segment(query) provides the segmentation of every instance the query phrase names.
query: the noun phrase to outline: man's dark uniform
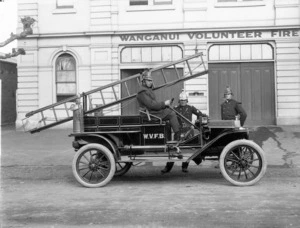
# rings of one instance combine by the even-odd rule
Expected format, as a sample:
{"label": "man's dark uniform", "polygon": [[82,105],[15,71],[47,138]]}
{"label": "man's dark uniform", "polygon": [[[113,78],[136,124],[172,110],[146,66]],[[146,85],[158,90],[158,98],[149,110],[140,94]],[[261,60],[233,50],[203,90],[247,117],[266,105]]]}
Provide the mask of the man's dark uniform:
{"label": "man's dark uniform", "polygon": [[225,102],[221,104],[221,116],[222,120],[235,120],[235,118],[238,114],[240,117],[241,126],[243,126],[246,119],[247,115],[244,109],[242,108],[241,103],[233,99],[229,99],[231,100],[226,100]]}
{"label": "man's dark uniform", "polygon": [[[174,109],[185,117],[191,121],[192,121],[192,116],[193,114],[197,116],[197,120],[198,119],[202,116],[203,116],[202,112],[193,106],[187,105],[183,106],[179,105],[174,108]],[[181,130],[182,132],[186,132],[191,129],[190,128],[191,124],[186,121],[180,118],[179,117],[179,121],[181,128]]]}
{"label": "man's dark uniform", "polygon": [[152,89],[145,86],[141,86],[137,94],[137,100],[141,109],[148,109],[149,113],[154,115],[157,116],[163,120],[169,120],[171,126],[175,134],[174,138],[175,140],[179,140],[180,138],[179,125],[177,117],[174,111],[173,111],[166,106],[164,101],[157,101],[154,93]]}
{"label": "man's dark uniform", "polygon": [[164,102],[162,101],[157,101],[154,93],[151,88],[147,88],[143,86],[142,86],[138,92],[137,97],[138,103],[142,110],[147,108],[150,114],[152,114],[164,120],[167,119],[170,121],[170,124],[174,132],[178,132],[179,130],[179,125],[176,114],[170,109],[167,109]]}

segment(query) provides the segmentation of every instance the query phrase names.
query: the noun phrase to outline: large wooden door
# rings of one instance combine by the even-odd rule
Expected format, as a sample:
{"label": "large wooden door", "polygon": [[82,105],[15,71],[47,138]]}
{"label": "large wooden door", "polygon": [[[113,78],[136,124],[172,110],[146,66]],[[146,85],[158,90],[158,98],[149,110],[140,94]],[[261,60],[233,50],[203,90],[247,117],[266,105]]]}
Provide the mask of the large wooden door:
{"label": "large wooden door", "polygon": [[275,115],[275,92],[273,63],[242,63],[241,66],[241,83],[242,87],[241,92],[241,99],[243,106],[247,112],[247,118],[246,123],[249,125],[274,125],[276,120]]}
{"label": "large wooden door", "polygon": [[267,63],[233,63],[209,64],[209,112],[212,119],[221,119],[221,111],[220,106],[224,99],[224,90],[226,86],[230,86],[234,94],[233,99],[241,101],[243,106],[247,113],[247,118],[245,125],[251,126],[256,125],[270,125],[275,124],[275,97],[273,63]]}
{"label": "large wooden door", "polygon": [[[178,83],[174,85],[169,87],[165,87],[161,89],[155,91],[156,96],[158,101],[164,101],[169,99],[174,98],[174,104],[177,104],[178,99],[179,95],[180,94],[183,87],[183,83]],[[131,115],[138,114],[139,112],[139,107],[138,103],[136,99],[131,100],[123,103],[122,106],[122,114],[125,115]],[[128,77],[141,72],[144,70],[142,69],[123,69],[125,70],[121,70],[121,79]],[[164,73],[166,77],[168,82],[174,81],[178,78],[174,69],[164,69]],[[152,74],[154,85],[158,86],[159,85],[164,84],[163,76],[157,71]],[[128,82],[128,89],[129,89],[131,93],[134,92],[138,92],[139,88],[137,81],[132,80],[131,79],[129,84]],[[177,69],[180,75],[183,75],[183,69]],[[126,92],[125,88],[122,88],[121,91],[122,96]]]}

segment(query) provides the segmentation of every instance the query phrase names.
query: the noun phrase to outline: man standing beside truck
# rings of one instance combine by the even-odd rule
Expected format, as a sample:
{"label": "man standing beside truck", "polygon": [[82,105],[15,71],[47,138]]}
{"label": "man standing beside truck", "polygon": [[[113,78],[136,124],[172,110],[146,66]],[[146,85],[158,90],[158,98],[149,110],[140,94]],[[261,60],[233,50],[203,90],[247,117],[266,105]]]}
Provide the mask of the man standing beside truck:
{"label": "man standing beside truck", "polygon": [[231,88],[228,86],[227,86],[224,92],[224,96],[225,100],[221,105],[221,116],[222,120],[234,120],[239,119],[241,124],[241,126],[243,126],[247,117],[247,115],[241,104],[242,103],[237,101],[233,99],[232,98],[233,94]]}

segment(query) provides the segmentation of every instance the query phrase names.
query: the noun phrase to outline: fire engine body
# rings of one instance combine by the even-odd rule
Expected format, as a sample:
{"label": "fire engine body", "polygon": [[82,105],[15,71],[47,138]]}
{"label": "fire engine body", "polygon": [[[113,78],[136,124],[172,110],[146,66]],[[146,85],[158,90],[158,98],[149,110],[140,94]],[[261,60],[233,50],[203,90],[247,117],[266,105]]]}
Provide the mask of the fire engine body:
{"label": "fire engine body", "polygon": [[[183,137],[180,142],[172,141],[172,132],[169,124],[156,116],[141,110],[139,115],[97,115],[98,111],[129,99],[135,99],[135,95],[127,91],[128,95],[121,99],[115,94],[116,101],[106,103],[103,97],[103,89],[111,88],[115,92],[114,87],[122,83],[126,83],[126,79],[80,95],[59,103],[28,113],[27,118],[36,114],[41,116],[40,122],[45,125],[30,129],[33,133],[73,119],[73,133],[69,136],[74,137],[73,146],[76,152],[72,165],[73,174],[78,182],[86,187],[101,187],[110,182],[113,176],[125,174],[132,166],[141,162],[154,162],[158,161],[173,162],[188,162],[193,161],[198,165],[205,160],[219,160],[221,172],[225,179],[234,185],[241,186],[253,185],[262,178],[266,170],[266,160],[263,150],[255,143],[249,139],[248,129],[240,127],[239,123],[233,120],[211,120],[205,116],[194,123],[190,122],[195,133],[192,137]],[[207,69],[198,72],[194,72],[188,61],[201,57],[201,53],[197,55],[180,60],[153,70],[160,70],[167,86],[196,77],[207,74]],[[55,113],[55,123],[48,122],[44,113],[49,109],[55,112],[56,106],[76,101],[72,106],[73,116],[69,116],[60,120]],[[164,74],[164,69],[173,65],[177,73],[176,64],[186,63],[189,70],[189,77],[180,77],[174,82],[168,82]],[[91,104],[90,94],[101,93],[103,104],[94,108]],[[164,88],[160,84],[155,89]],[[185,119],[178,112],[178,117]],[[132,77],[134,80],[139,77]]]}

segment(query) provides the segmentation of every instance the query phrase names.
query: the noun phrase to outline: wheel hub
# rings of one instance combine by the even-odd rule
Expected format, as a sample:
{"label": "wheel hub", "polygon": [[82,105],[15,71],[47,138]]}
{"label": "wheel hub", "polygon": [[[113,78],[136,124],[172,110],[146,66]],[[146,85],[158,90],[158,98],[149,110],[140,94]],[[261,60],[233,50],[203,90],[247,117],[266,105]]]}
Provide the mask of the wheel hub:
{"label": "wheel hub", "polygon": [[248,166],[248,162],[246,160],[242,159],[240,163],[240,164],[242,168],[246,168]]}
{"label": "wheel hub", "polygon": [[89,164],[89,168],[93,171],[96,171],[98,169],[98,165],[95,163],[93,162]]}

